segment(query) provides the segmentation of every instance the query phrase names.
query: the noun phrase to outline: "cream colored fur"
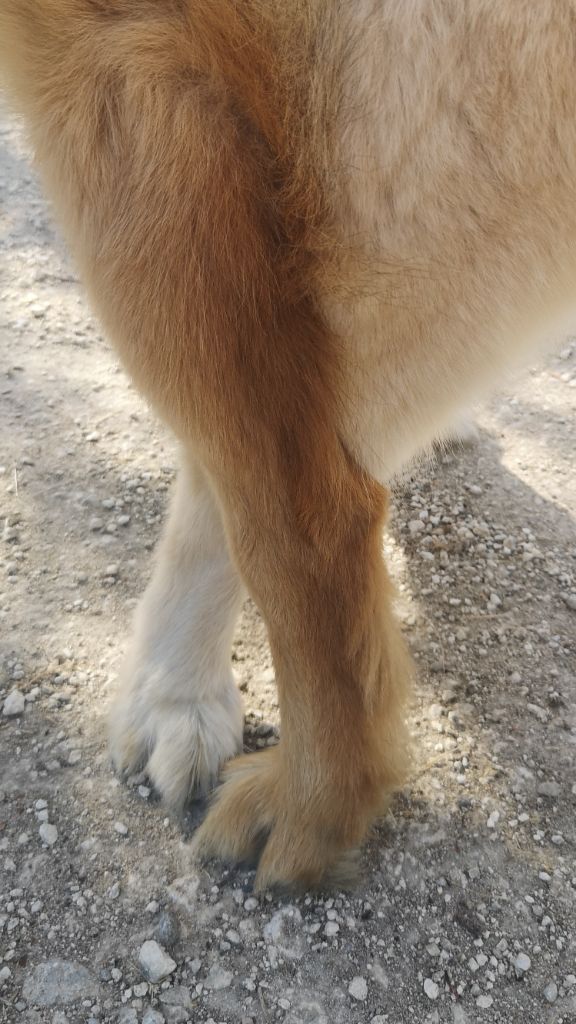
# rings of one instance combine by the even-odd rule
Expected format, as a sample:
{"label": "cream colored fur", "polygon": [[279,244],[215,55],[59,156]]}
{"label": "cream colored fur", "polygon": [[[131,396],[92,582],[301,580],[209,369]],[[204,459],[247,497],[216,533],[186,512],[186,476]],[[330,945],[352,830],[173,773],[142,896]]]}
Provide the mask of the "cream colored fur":
{"label": "cream colored fur", "polygon": [[232,635],[244,593],[240,578],[230,561],[219,510],[207,479],[199,467],[184,460],[163,538],[156,556],[154,573],[136,615],[133,641],[123,672],[123,682],[111,719],[112,754],[119,769],[128,772],[145,767],[158,792],[174,807],[180,808],[188,797],[198,792],[206,794],[216,781],[222,764],[242,750],[243,710],[239,691],[232,675],[230,659]]}

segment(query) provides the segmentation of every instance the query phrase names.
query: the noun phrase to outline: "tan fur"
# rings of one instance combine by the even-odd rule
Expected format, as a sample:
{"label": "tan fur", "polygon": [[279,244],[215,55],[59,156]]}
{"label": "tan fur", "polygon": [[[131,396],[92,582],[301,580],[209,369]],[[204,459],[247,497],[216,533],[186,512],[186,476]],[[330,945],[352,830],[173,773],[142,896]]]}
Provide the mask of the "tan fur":
{"label": "tan fur", "polygon": [[[42,173],[79,261],[90,296],[129,372],[181,440],[186,461],[196,463],[212,497],[196,495],[197,545],[187,541],[185,499],[173,514],[158,572],[139,621],[138,652],[150,647],[140,683],[128,682],[119,703],[126,723],[117,744],[120,766],[147,758],[154,782],[176,804],[209,775],[235,744],[234,714],[226,712],[226,743],[207,733],[198,694],[205,694],[206,669],[201,631],[195,656],[167,622],[166,702],[151,695],[155,613],[171,590],[166,567],[182,553],[188,574],[174,571],[182,601],[194,592],[193,623],[205,622],[213,596],[199,589],[203,550],[215,550],[222,521],[232,559],[268,625],[280,695],[283,737],[277,751],[235,761],[197,840],[199,849],[238,859],[264,844],[257,883],[319,883],[335,871],[344,852],[357,845],[406,768],[406,737],[401,714],[410,667],[390,611],[390,590],[379,550],[388,481],[408,457],[441,433],[458,404],[507,365],[544,320],[571,303],[576,261],[576,75],[576,0],[405,0],[355,0],[32,0],[0,0],[0,54],[8,87],[26,120]],[[205,745],[171,770],[168,753],[173,737]],[[182,690],[185,658],[190,659],[192,707],[185,717]],[[219,631],[227,638],[236,601],[232,588]]]}

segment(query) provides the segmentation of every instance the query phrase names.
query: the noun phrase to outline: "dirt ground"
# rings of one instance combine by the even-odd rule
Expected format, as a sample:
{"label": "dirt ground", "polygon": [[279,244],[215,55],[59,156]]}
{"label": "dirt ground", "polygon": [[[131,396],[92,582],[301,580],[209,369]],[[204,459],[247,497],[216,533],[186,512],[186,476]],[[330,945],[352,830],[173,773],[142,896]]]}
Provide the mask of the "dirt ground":
{"label": "dirt ground", "polygon": [[[195,809],[183,823],[169,819],[142,776],[120,785],[109,765],[104,729],[105,709],[138,595],[143,591],[174,474],[175,446],[131,387],[92,319],[31,170],[16,123],[0,120],[0,629],[0,1021],[31,1024],[171,1024],[177,1022],[320,1024],[574,1024],[576,1020],[576,656],[576,472],[576,340],[567,339],[547,362],[521,377],[478,411],[479,440],[469,447],[440,454],[399,486],[386,545],[398,589],[399,612],[419,670],[411,723],[418,747],[413,778],[363,850],[363,879],[357,891],[291,898],[253,897],[251,872],[191,864],[187,846]],[[247,604],[232,655],[246,701],[248,746],[275,742],[278,717],[271,660],[259,615]]]}

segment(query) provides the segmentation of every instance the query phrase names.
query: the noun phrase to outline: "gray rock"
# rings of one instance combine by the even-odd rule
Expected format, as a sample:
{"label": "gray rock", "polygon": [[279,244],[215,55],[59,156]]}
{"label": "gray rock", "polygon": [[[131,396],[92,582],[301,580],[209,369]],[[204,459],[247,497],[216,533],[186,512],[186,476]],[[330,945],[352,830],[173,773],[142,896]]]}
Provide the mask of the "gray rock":
{"label": "gray rock", "polygon": [[165,1020],[166,1024],[185,1024],[190,1021],[190,1011],[181,1006],[163,1006],[163,1012],[165,1016]]}
{"label": "gray rock", "polygon": [[138,1015],[136,1009],[126,1006],[119,1008],[116,1017],[117,1024],[138,1024]]}
{"label": "gray rock", "polygon": [[554,1003],[558,996],[558,987],[554,981],[550,981],[546,986],[544,990],[544,995],[546,1000],[550,1003]]}
{"label": "gray rock", "polygon": [[56,826],[45,821],[39,828],[39,834],[42,841],[44,843],[48,846],[52,846],[57,842],[58,834]]}
{"label": "gray rock", "polygon": [[424,982],[423,986],[426,996],[431,1000],[435,1000],[438,998],[440,990],[438,984],[428,977]]}
{"label": "gray rock", "polygon": [[476,1000],[476,1005],[481,1009],[489,1009],[493,1004],[493,997],[490,995],[480,995]]}
{"label": "gray rock", "polygon": [[180,926],[177,918],[166,910],[159,915],[154,927],[154,938],[162,945],[169,949],[173,947],[179,939],[180,933]]}
{"label": "gray rock", "polygon": [[150,1007],[148,1007],[144,1012],[142,1019],[142,1024],[165,1024],[165,1017],[158,1011]]}
{"label": "gray rock", "polygon": [[298,908],[288,905],[277,912],[264,927],[263,931],[264,937],[269,947],[269,955],[273,966],[277,959],[278,954],[290,960],[298,960],[302,958],[307,948],[305,937],[302,928],[302,916]]}
{"label": "gray rock", "polygon": [[230,986],[234,975],[230,972],[225,970],[218,964],[213,964],[209,971],[204,983],[206,987],[215,991],[219,991]]}
{"label": "gray rock", "polygon": [[312,1000],[302,1000],[297,1007],[293,1008],[284,1019],[284,1024],[328,1024],[328,1017],[321,1004]]}
{"label": "gray rock", "polygon": [[20,715],[24,712],[25,704],[25,697],[19,690],[15,689],[5,698],[3,709],[3,715],[6,717],[14,717]]}
{"label": "gray rock", "polygon": [[142,1024],[165,1024],[165,1018],[162,1013],[150,1007],[148,1007],[144,1012],[142,1019]]}
{"label": "gray rock", "polygon": [[188,1009],[192,1009],[193,1004],[189,988],[185,986],[174,986],[160,993],[160,1001],[167,1006],[179,1006]]}
{"label": "gray rock", "polygon": [[348,990],[349,994],[356,1000],[362,1002],[366,1001],[368,993],[368,988],[366,979],[360,976],[355,976],[349,984]]}
{"label": "gray rock", "polygon": [[176,963],[156,941],[152,940],[148,940],[142,946],[139,953],[139,962],[143,973],[147,980],[154,984],[168,977],[176,968]]}
{"label": "gray rock", "polygon": [[98,994],[98,984],[88,969],[79,963],[71,961],[54,960],[38,964],[25,979],[23,987],[23,996],[29,1004],[41,1007],[50,1007],[70,1004],[86,998],[95,998]]}
{"label": "gray rock", "polygon": [[514,967],[518,976],[521,976],[529,970],[531,966],[531,959],[527,954],[520,952],[516,958],[514,962]]}
{"label": "gray rock", "polygon": [[555,798],[561,795],[561,786],[559,783],[552,781],[543,782],[538,785],[538,794],[544,796]]}

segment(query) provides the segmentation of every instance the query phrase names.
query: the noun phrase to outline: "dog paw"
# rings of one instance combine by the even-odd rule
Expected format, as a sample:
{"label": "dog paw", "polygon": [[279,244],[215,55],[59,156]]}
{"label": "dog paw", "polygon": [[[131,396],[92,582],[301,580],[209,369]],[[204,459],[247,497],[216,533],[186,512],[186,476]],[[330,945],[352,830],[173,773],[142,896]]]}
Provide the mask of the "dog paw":
{"label": "dog paw", "polygon": [[339,833],[337,804],[332,809],[332,821],[324,823],[314,809],[315,799],[305,811],[292,804],[281,784],[279,747],[260,753],[238,757],[226,767],[223,783],[215,794],[211,809],[193,839],[191,852],[201,860],[214,857],[226,862],[252,861],[259,858],[255,884],[255,891],[276,888],[300,890],[328,885],[348,886],[356,874],[356,842],[351,847]]}
{"label": "dog paw", "polygon": [[118,697],[110,717],[110,736],[112,756],[116,769],[124,775],[144,769],[161,797],[174,809],[180,810],[190,797],[206,794],[216,783],[222,766],[242,749],[243,727],[243,711],[241,697],[232,679],[209,696],[204,692],[202,700],[175,701],[152,696],[149,689],[132,690]]}

